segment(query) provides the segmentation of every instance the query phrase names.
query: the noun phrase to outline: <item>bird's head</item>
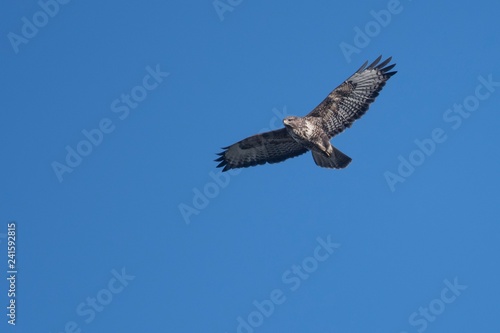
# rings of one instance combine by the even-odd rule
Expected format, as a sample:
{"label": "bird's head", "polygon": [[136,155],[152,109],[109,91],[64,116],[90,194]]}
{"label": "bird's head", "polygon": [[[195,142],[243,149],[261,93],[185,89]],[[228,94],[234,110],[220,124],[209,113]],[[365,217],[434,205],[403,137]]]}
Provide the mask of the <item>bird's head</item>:
{"label": "bird's head", "polygon": [[287,127],[293,128],[296,127],[297,121],[298,121],[298,117],[294,116],[288,116],[283,119],[283,124]]}

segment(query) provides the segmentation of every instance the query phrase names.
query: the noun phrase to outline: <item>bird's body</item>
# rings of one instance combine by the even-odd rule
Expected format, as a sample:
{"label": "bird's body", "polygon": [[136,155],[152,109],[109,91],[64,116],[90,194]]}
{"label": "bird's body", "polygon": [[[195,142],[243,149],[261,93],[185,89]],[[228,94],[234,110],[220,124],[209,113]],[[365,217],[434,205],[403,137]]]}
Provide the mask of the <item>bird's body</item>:
{"label": "bird's body", "polygon": [[318,134],[316,130],[317,126],[313,120],[306,117],[298,117],[293,116],[287,117],[283,121],[288,134],[297,142],[306,148],[310,150],[320,150],[325,151],[325,143],[320,142],[318,139]]}
{"label": "bird's body", "polygon": [[385,66],[390,62],[391,57],[379,64],[380,57],[367,67],[367,62],[355,73],[343,83],[332,91],[316,108],[304,117],[290,116],[283,120],[285,128],[252,136],[225,148],[216,161],[220,162],[218,167],[223,167],[223,171],[235,168],[247,167],[267,163],[276,163],[305,153],[310,150],[317,165],[327,168],[344,168],[351,162],[351,158],[341,152],[329,143],[331,138],[351,126],[354,121],[362,116],[377,96],[387,80],[397,72],[389,72],[396,64]]}

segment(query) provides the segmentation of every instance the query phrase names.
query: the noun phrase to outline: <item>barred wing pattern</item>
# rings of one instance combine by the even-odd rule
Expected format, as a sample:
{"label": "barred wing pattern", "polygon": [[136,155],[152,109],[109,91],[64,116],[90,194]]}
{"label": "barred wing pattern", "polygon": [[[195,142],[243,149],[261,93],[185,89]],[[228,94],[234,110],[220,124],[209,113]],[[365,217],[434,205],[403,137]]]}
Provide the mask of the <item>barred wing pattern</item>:
{"label": "barred wing pattern", "polygon": [[263,133],[252,136],[238,142],[228,147],[223,147],[224,151],[217,155],[221,156],[214,161],[220,162],[217,167],[223,167],[223,172],[233,168],[237,168],[248,167],[268,163],[276,163],[281,162],[289,158],[295,157],[305,153],[308,150],[298,143],[288,134],[286,128],[282,129]]}
{"label": "barred wing pattern", "polygon": [[355,120],[360,118],[369,108],[369,104],[373,102],[389,78],[394,75],[396,71],[389,72],[396,64],[385,66],[391,61],[391,57],[379,64],[381,57],[380,55],[373,63],[366,67],[367,61],[349,78],[330,93],[323,102],[318,105],[315,109],[306,116],[307,119],[312,117],[319,118],[314,122],[321,124],[326,133],[330,138],[340,133],[345,129],[350,127]]}

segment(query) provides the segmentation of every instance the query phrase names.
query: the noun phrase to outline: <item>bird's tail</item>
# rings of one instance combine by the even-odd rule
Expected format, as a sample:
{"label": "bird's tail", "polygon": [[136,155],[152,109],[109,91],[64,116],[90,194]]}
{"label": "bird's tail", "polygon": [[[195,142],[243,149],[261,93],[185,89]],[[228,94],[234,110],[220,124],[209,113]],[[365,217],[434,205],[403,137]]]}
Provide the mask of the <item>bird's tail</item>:
{"label": "bird's tail", "polygon": [[341,169],[346,167],[352,160],[349,156],[346,155],[336,148],[332,146],[333,151],[330,157],[327,156],[323,153],[312,151],[313,158],[315,162],[318,166],[326,168],[330,168]]}

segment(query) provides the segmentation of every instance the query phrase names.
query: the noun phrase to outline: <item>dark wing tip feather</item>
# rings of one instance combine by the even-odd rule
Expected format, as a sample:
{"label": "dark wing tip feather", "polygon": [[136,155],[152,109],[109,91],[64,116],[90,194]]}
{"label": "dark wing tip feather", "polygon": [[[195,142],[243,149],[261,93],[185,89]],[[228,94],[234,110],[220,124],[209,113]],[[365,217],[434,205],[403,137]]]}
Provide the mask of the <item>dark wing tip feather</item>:
{"label": "dark wing tip feather", "polygon": [[[375,68],[381,70],[383,70],[386,65],[392,60],[392,57],[390,57],[388,58],[381,63],[376,66]],[[381,57],[382,56],[378,57],[381,58]]]}
{"label": "dark wing tip feather", "polygon": [[385,73],[389,71],[396,66],[396,64],[392,64],[388,66],[380,69],[381,71]]}
{"label": "dark wing tip feather", "polygon": [[398,72],[396,71],[391,71],[393,72],[388,72],[383,74],[388,78],[389,78],[396,74]]}
{"label": "dark wing tip feather", "polygon": [[388,78],[397,73],[397,71],[388,72],[396,66],[396,64],[392,64],[388,65],[392,60],[392,56],[389,57],[380,63],[378,63],[382,60],[382,55],[381,55],[374,60],[368,67],[364,68],[367,62],[362,66],[360,70],[356,71],[358,72],[362,71],[366,69],[375,69],[381,72]]}
{"label": "dark wing tip feather", "polygon": [[392,72],[388,73],[387,72],[393,68],[396,64],[388,65],[390,66],[384,67],[387,65],[391,62],[392,58],[392,56],[388,57],[388,58],[381,62],[380,62],[382,58],[382,55],[381,55],[375,59],[370,65],[366,65],[370,62],[366,61],[356,72],[356,73],[360,73],[366,70],[374,69],[379,70],[385,74],[387,74],[386,73],[391,76],[395,74],[397,72]]}
{"label": "dark wing tip feather", "polygon": [[368,63],[368,61],[364,61],[366,62],[355,72],[358,73],[359,73],[363,71],[366,67]]}
{"label": "dark wing tip feather", "polygon": [[368,69],[372,69],[377,67],[374,66],[377,66],[378,62],[381,60],[382,56],[381,54],[378,58],[375,58],[377,59],[373,61],[367,68]]}
{"label": "dark wing tip feather", "polygon": [[226,159],[225,154],[227,150],[230,147],[223,147],[224,151],[219,153],[216,153],[219,157],[214,160],[216,162],[221,162],[217,165],[217,169],[218,168],[224,167],[222,171],[224,172],[230,169],[231,168],[228,164],[228,162]]}
{"label": "dark wing tip feather", "polygon": [[228,165],[226,160],[222,160],[217,166],[218,168],[222,167],[226,167]]}
{"label": "dark wing tip feather", "polygon": [[392,57],[389,57],[382,63],[378,66],[377,65],[377,69],[381,71],[387,79],[396,74],[398,72],[396,71],[391,71],[396,65],[395,63],[393,64],[388,65],[392,59]]}

